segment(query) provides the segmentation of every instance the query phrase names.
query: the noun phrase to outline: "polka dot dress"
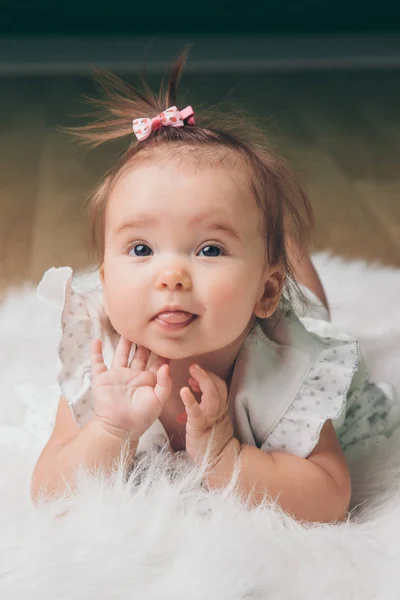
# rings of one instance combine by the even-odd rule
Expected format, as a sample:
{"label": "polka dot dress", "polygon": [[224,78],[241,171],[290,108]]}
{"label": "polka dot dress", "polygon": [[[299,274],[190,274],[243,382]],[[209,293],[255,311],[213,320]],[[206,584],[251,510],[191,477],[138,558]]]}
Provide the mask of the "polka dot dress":
{"label": "polka dot dress", "polygon": [[357,342],[327,339],[322,350],[314,364],[309,370],[298,393],[279,422],[263,445],[264,449],[285,451],[305,457],[309,455],[317,443],[322,428],[328,419],[335,421],[342,415],[346,408],[346,403],[351,384],[359,362],[359,350]]}

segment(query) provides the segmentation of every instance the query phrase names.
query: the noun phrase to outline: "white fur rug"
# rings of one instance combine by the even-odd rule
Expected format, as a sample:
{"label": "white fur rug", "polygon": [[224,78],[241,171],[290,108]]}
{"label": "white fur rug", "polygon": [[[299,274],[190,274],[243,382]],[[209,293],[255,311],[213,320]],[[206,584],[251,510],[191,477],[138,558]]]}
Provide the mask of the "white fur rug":
{"label": "white fur rug", "polygon": [[[400,433],[395,435],[375,453],[351,464],[354,484],[353,505],[359,505],[351,521],[344,524],[303,527],[269,505],[249,512],[229,491],[222,494],[207,494],[199,488],[199,474],[185,467],[173,481],[169,476],[168,464],[157,458],[153,471],[144,475],[141,485],[125,484],[118,472],[110,482],[100,476],[82,477],[76,498],[34,508],[29,498],[29,480],[35,462],[50,433],[58,399],[58,391],[55,382],[55,356],[59,323],[58,312],[36,299],[34,288],[12,289],[0,309],[0,450],[1,472],[0,525],[0,600],[106,599],[165,600],[223,600],[300,599],[304,600],[399,599],[400,592]],[[331,302],[333,321],[360,339],[374,379],[391,381],[400,387],[400,271],[358,262],[348,263],[321,253],[314,260]],[[69,511],[64,518],[56,518],[67,506]]]}

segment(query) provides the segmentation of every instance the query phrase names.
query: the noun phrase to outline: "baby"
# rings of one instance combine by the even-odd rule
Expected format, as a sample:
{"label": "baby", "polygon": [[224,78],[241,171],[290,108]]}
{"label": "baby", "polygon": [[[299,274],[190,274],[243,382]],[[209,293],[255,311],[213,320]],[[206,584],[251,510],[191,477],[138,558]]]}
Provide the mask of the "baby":
{"label": "baby", "polygon": [[125,135],[133,137],[128,149],[90,199],[90,216],[98,265],[97,278],[83,289],[69,267],[48,270],[39,286],[38,294],[54,304],[61,295],[63,333],[59,349],[61,394],[54,430],[37,463],[32,478],[32,497],[55,496],[67,485],[73,486],[76,467],[113,469],[123,447],[128,449],[128,467],[150,448],[167,443],[171,452],[184,452],[198,465],[207,453],[206,485],[211,489],[227,485],[238,463],[238,491],[256,505],[267,495],[298,520],[332,522],[347,518],[351,495],[351,479],[343,450],[372,432],[371,417],[381,425],[396,400],[368,381],[356,341],[336,330],[330,321],[323,289],[305,251],[312,219],[309,203],[284,161],[267,150],[261,133],[248,123],[222,115],[204,125],[190,106],[180,111],[176,106],[176,90],[186,58],[184,53],[173,67],[165,95],[153,96],[146,85],[143,93],[106,74],[101,83],[108,97],[95,101],[109,113],[77,132],[95,145]]}

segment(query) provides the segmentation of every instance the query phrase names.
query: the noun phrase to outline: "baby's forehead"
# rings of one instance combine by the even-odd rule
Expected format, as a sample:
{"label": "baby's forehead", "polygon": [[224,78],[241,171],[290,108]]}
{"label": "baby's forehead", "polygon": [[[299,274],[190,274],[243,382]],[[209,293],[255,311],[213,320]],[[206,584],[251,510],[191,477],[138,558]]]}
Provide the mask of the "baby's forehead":
{"label": "baby's forehead", "polygon": [[141,211],[151,212],[179,208],[188,213],[194,211],[207,209],[211,213],[219,213],[220,217],[225,211],[227,216],[243,218],[256,209],[256,205],[248,176],[239,169],[234,169],[231,163],[221,159],[220,161],[196,163],[191,153],[188,157],[179,155],[168,161],[165,157],[161,160],[143,161],[135,163],[121,173],[114,185],[109,198],[109,214],[123,209],[130,212]]}

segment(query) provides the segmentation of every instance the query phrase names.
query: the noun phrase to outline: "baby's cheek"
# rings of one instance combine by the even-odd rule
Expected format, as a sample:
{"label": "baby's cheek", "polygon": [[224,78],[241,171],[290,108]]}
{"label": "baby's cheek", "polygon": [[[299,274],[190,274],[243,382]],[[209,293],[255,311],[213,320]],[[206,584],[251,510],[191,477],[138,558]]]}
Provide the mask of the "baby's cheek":
{"label": "baby's cheek", "polygon": [[211,282],[208,288],[210,304],[214,307],[214,313],[221,322],[231,322],[233,318],[237,323],[247,321],[252,312],[254,304],[253,293],[248,283],[249,273],[241,272],[231,272],[219,281]]}
{"label": "baby's cheek", "polygon": [[224,310],[225,311],[234,310],[235,305],[239,302],[239,297],[240,295],[238,291],[237,283],[232,280],[226,279],[220,282],[216,282],[209,287],[209,300],[216,309]]}
{"label": "baby's cheek", "polygon": [[143,319],[143,309],[140,305],[140,295],[125,288],[119,288],[115,287],[112,291],[108,291],[105,297],[105,304],[111,323],[119,334],[131,339],[136,335],[141,313]]}

